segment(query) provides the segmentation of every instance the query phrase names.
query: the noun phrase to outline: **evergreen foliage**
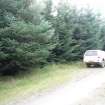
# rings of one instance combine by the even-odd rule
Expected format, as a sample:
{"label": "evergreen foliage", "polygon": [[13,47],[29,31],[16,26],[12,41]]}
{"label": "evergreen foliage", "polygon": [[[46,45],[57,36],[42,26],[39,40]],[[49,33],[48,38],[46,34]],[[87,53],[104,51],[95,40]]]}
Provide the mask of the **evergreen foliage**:
{"label": "evergreen foliage", "polygon": [[[25,70],[30,68],[28,67],[39,66],[44,64],[48,61],[46,61],[49,56],[50,52],[51,49],[52,51],[53,45],[51,45],[51,41],[53,34],[53,29],[52,29],[50,24],[46,21],[45,20],[38,10],[37,11],[32,8],[29,6],[27,4],[26,0],[9,0],[4,2],[4,0],[1,0],[2,4],[6,5],[5,7],[1,8],[1,11],[4,11],[2,16],[1,17],[1,21],[0,23],[3,23],[1,24],[0,33],[0,72],[4,74],[7,74],[14,73],[20,70]],[[10,15],[5,15],[5,11],[8,14]],[[7,6],[5,3],[5,2],[8,4]],[[33,13],[37,12],[36,13],[36,14]],[[37,20],[37,21],[34,20],[38,19]],[[3,16],[3,21],[2,19]],[[15,5],[15,9],[14,8]],[[16,9],[16,11],[14,10]]]}
{"label": "evergreen foliage", "polygon": [[[47,0],[44,5],[43,8],[37,1],[34,1],[34,6],[33,4],[33,0],[0,0],[0,73],[7,74],[12,74],[17,72],[21,70],[27,70],[32,67],[38,67],[43,65],[47,63],[48,62],[67,62],[81,59],[85,51],[91,49],[104,49],[105,51],[105,26],[103,20],[96,14],[89,9],[85,9],[80,11],[74,8],[72,8],[66,3],[61,3],[55,11],[53,11],[53,4],[52,0]],[[53,14],[56,12],[56,15]]]}
{"label": "evergreen foliage", "polygon": [[102,36],[100,30],[101,32],[101,21],[99,16],[93,12],[92,11],[91,9],[86,9],[79,11],[78,11],[74,8],[70,8],[70,6],[66,4],[60,4],[60,5],[57,9],[57,15],[53,17],[54,19],[53,23],[53,27],[55,30],[55,34],[57,41],[57,45],[54,50],[53,48],[52,54],[55,60],[59,62],[59,61],[61,62],[77,60],[81,59],[83,57],[83,53],[87,50],[92,49],[102,49],[103,47],[102,42],[100,45],[101,38],[100,40],[100,36]]}

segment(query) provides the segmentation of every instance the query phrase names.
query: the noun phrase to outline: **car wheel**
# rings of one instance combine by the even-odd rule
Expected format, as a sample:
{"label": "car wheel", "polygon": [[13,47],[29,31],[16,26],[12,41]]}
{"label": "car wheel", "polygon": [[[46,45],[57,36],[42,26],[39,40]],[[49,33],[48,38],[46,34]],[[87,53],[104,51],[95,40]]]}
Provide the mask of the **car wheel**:
{"label": "car wheel", "polygon": [[91,65],[90,64],[86,64],[86,67],[91,67]]}
{"label": "car wheel", "polygon": [[105,61],[102,61],[101,66],[103,69],[105,66]]}

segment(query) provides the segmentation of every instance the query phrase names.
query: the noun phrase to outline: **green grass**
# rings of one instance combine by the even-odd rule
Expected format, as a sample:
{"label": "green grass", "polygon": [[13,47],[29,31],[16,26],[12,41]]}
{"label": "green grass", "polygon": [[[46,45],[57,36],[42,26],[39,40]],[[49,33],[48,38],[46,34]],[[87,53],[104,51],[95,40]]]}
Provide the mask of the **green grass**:
{"label": "green grass", "polygon": [[49,65],[41,69],[33,69],[32,72],[28,73],[23,76],[21,75],[13,77],[0,77],[0,102],[5,102],[10,100],[21,96],[25,96],[30,93],[32,92],[36,92],[34,93],[45,91],[45,90],[53,88],[60,85],[64,83],[65,81],[70,80],[71,77],[72,79],[72,75],[76,72],[80,72],[78,71],[82,70],[80,69],[84,67],[82,63],[78,62],[77,63],[73,64],[75,63],[67,64],[55,64]]}

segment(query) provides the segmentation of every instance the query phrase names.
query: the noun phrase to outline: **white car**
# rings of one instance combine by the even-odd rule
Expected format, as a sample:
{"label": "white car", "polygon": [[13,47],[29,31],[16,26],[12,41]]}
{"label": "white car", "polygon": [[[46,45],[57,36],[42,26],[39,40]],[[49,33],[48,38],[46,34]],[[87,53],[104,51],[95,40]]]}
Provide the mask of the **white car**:
{"label": "white car", "polygon": [[98,65],[102,67],[104,67],[105,65],[105,52],[101,50],[87,50],[84,54],[83,61],[86,65],[88,67],[93,66],[97,66]]}

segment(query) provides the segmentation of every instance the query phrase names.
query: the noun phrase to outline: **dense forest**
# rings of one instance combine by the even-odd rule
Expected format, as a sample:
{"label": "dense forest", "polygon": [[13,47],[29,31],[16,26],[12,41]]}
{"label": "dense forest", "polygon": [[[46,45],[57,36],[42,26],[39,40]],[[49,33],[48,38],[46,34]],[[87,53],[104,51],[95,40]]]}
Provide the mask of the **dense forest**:
{"label": "dense forest", "polygon": [[90,9],[84,9],[78,10],[70,5],[70,4],[62,2],[58,4],[57,8],[54,8],[53,5],[52,0],[46,0],[40,3],[38,0],[35,1],[31,0],[0,0],[0,73],[3,74],[7,74],[16,73],[20,71],[28,70],[33,67],[42,67],[46,64],[53,62],[57,62],[62,63],[69,62],[82,59],[83,54],[86,50],[91,49],[105,49],[105,24],[104,19],[100,18],[102,17],[96,13],[95,13]]}

